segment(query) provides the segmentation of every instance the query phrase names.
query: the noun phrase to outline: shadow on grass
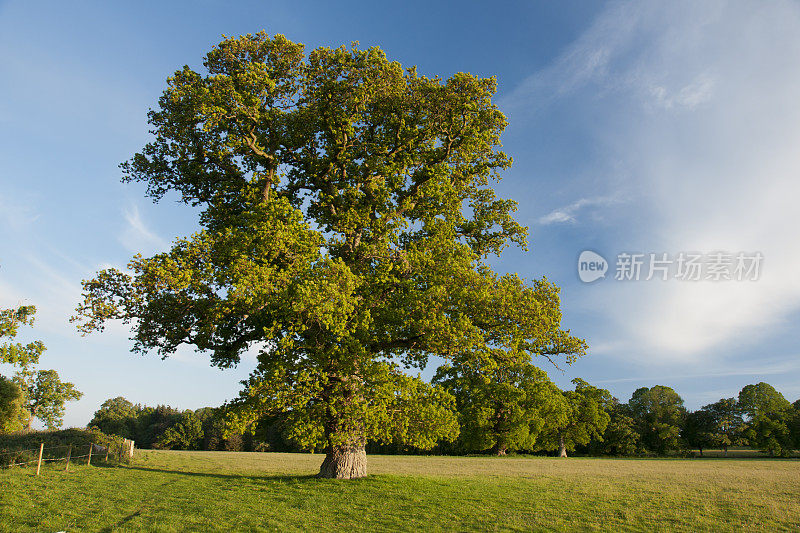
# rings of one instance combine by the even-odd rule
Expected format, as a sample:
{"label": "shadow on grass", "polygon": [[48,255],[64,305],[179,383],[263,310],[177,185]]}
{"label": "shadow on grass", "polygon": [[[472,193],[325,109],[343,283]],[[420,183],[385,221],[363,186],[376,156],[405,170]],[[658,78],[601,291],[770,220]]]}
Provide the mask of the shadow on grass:
{"label": "shadow on grass", "polygon": [[136,511],[125,517],[119,521],[113,526],[106,527],[101,530],[102,533],[110,533],[118,529],[130,521],[137,517],[141,515],[142,509]]}

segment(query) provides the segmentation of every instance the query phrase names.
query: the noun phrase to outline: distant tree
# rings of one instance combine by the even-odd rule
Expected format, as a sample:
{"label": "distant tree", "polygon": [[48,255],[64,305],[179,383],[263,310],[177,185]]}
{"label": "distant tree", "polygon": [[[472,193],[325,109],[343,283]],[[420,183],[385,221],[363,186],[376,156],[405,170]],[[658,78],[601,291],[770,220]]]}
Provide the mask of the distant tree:
{"label": "distant tree", "polygon": [[96,427],[106,434],[111,435],[116,435],[135,440],[135,435],[138,412],[133,403],[122,397],[115,397],[104,401],[100,408],[94,413],[94,417],[89,424],[90,427]]}
{"label": "distant tree", "polygon": [[800,449],[800,400],[796,400],[792,405],[792,409],[789,421],[789,428],[793,443],[794,449]]}
{"label": "distant tree", "polygon": [[561,393],[542,370],[532,365],[528,360],[498,350],[486,353],[483,358],[472,355],[455,358],[453,365],[443,365],[438,370],[432,382],[441,385],[455,397],[461,428],[460,441],[467,450],[476,451],[490,450],[497,455],[504,455],[509,451],[533,448],[546,419],[551,416],[556,403],[561,401]]}
{"label": "distant tree", "polygon": [[61,381],[58,374],[55,370],[40,370],[28,372],[18,372],[15,376],[15,381],[23,391],[24,397],[24,406],[29,415],[25,428],[30,429],[34,418],[41,420],[48,429],[59,427],[62,425],[66,402],[80,399],[84,394],[77,390],[73,383]]}
{"label": "distant tree", "polygon": [[562,391],[560,405],[553,409],[553,416],[546,422],[538,448],[546,450],[552,450],[557,449],[560,457],[567,457],[567,452],[573,451],[576,446],[589,444],[593,439],[601,441],[610,419],[608,411],[612,403],[612,395],[606,390],[595,387],[580,378],[576,378],[571,381],[575,386],[574,390]]}
{"label": "distant tree", "polygon": [[[9,339],[0,345],[0,363],[10,364],[21,369],[14,375],[13,380],[22,394],[22,407],[27,417],[23,424],[27,429],[31,428],[33,419],[37,418],[44,422],[48,428],[61,426],[66,402],[79,399],[82,395],[72,383],[60,381],[58,374],[55,370],[36,370],[35,366],[46,349],[42,341],[33,341],[26,344],[18,342],[11,342],[17,335],[21,326],[33,326],[36,312],[35,306],[20,306],[13,309],[0,309],[0,339]],[[11,390],[7,388],[7,394],[12,394]],[[18,416],[24,416],[21,410]]]}
{"label": "distant tree", "polygon": [[743,422],[741,411],[738,401],[734,398],[726,398],[705,406],[702,408],[712,414],[714,426],[712,432],[712,442],[714,446],[721,447],[724,451],[725,456],[727,456],[729,447],[743,444],[742,432]]}
{"label": "distant tree", "polygon": [[637,432],[641,435],[643,445],[649,450],[659,454],[664,454],[681,446],[680,435],[685,415],[685,410],[682,399],[671,387],[657,385],[651,388],[643,387],[636,390],[628,403],[631,414],[637,425]]}
{"label": "distant tree", "polygon": [[[497,81],[460,72],[445,80],[426,77],[389,60],[380,48],[318,48],[306,56],[303,45],[262,33],[224,40],[206,55],[202,72],[185,67],[175,73],[149,119],[155,138],[123,166],[124,180],[144,183],[153,199],[177,193],[182,201],[198,208],[201,230],[151,258],[136,256],[125,271],[108,268],[84,283],[84,300],[78,311],[83,333],[101,329],[107,321],[118,319],[133,326],[134,349],[168,356],[185,344],[210,353],[212,363],[224,368],[236,365],[247,349],[258,347],[258,367],[247,382],[230,421],[243,430],[273,412],[292,412],[296,440],[307,446],[325,448],[321,477],[355,478],[366,475],[365,443],[391,437],[413,446],[429,445],[451,434],[451,424],[436,419],[447,410],[421,403],[445,397],[425,383],[413,381],[395,362],[409,369],[425,367],[430,356],[449,358],[460,352],[504,348],[545,356],[567,353],[567,361],[584,352],[585,344],[576,341],[574,353],[560,348],[574,339],[560,327],[559,289],[545,279],[532,282],[492,271],[488,258],[512,243],[525,247],[527,230],[512,218],[517,203],[497,197],[493,184],[512,161],[500,148],[500,136],[508,121],[492,100]],[[413,411],[402,410],[408,401],[416,402]]]}
{"label": "distant tree", "polygon": [[118,435],[136,441],[137,447],[144,448],[178,449],[189,450],[212,449],[223,449],[226,441],[224,437],[225,423],[215,408],[202,408],[195,411],[189,410],[181,411],[170,406],[160,405],[154,407],[135,404],[122,397],[107,399],[96,412],[89,426],[96,427],[106,434]]}
{"label": "distant tree", "polygon": [[183,411],[166,405],[158,405],[154,407],[136,405],[137,414],[135,426],[134,439],[139,447],[144,448],[152,448],[158,440],[161,435],[180,421]]}
{"label": "distant tree", "polygon": [[608,424],[603,434],[603,438],[602,442],[597,442],[597,449],[608,455],[616,455],[620,456],[633,455],[640,452],[641,446],[641,436],[638,432],[636,423],[627,404],[622,404],[615,398],[609,411],[610,419]]}
{"label": "distant tree", "polygon": [[0,375],[0,433],[17,431],[23,429],[23,419],[27,419],[27,414],[24,410],[24,396],[19,386],[11,380]]}
{"label": "distant tree", "polygon": [[717,427],[716,421],[713,413],[706,409],[700,409],[686,414],[681,435],[688,447],[697,447],[702,458],[704,450],[715,445],[715,431]]}
{"label": "distant tree", "polygon": [[740,411],[746,416],[752,419],[764,415],[772,413],[783,412],[789,409],[791,405],[789,401],[778,391],[770,385],[764,382],[745,386],[739,393],[738,398],[738,406]]}
{"label": "distant tree", "polygon": [[749,445],[771,455],[788,456],[795,447],[791,426],[793,411],[793,407],[783,395],[767,383],[761,382],[754,385],[747,385],[740,391],[738,403],[746,418],[742,433]]}
{"label": "distant tree", "polygon": [[165,430],[156,440],[153,445],[154,448],[167,449],[190,450],[199,450],[203,448],[204,438],[204,429],[206,421],[215,415],[213,409],[200,409],[196,411],[188,410],[184,412],[176,423]]}

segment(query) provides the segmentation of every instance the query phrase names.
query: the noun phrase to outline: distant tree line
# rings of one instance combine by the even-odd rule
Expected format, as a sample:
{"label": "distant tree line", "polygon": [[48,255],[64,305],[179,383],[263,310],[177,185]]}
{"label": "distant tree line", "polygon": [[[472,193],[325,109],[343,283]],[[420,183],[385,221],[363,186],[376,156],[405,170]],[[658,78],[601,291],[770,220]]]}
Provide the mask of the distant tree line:
{"label": "distant tree line", "polygon": [[[479,380],[479,373],[462,373],[449,366],[441,367],[433,381],[454,396],[461,432],[453,442],[441,441],[431,452],[410,447],[369,442],[367,448],[370,453],[426,453],[449,454],[487,453],[503,455],[509,452],[626,456],[682,454],[696,449],[701,456],[707,449],[722,449],[726,455],[729,447],[748,446],[772,456],[787,456],[800,447],[800,400],[792,404],[770,385],[762,382],[744,387],[736,398],[725,398],[694,411],[686,410],[683,400],[672,388],[660,385],[637,389],[627,403],[622,403],[607,391],[576,378],[573,390],[559,390],[541,370],[531,365],[522,365],[516,368],[500,367],[493,369],[491,379]],[[132,439],[142,448],[194,450],[263,451],[316,451],[294,436],[291,412],[264,418],[244,434],[228,428],[225,407],[182,411],[168,406],[141,406],[118,396],[104,402],[89,425],[106,433]]]}

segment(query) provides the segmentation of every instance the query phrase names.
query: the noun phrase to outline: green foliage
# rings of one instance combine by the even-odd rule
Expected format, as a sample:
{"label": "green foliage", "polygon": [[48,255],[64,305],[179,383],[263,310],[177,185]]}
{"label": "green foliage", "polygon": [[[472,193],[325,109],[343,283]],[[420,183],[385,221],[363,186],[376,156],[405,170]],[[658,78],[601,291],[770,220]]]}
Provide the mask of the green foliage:
{"label": "green foliage", "polygon": [[[397,442],[421,449],[430,449],[440,440],[453,441],[459,432],[454,398],[441,387],[425,383],[421,378],[408,376],[393,364],[376,362],[369,368],[370,380],[357,388],[369,401],[364,403],[356,401],[334,405],[318,400],[325,390],[339,391],[347,399],[353,387],[351,383],[330,384],[326,387],[306,382],[294,383],[288,375],[275,373],[270,380],[257,374],[246,383],[247,387],[242,394],[243,402],[227,410],[228,433],[255,425],[263,413],[281,414],[285,438],[303,450],[321,449],[330,444],[342,444],[356,432],[377,443]],[[327,434],[323,422],[331,416],[340,424]]]}
{"label": "green foliage", "polygon": [[0,435],[0,449],[5,450],[25,449],[38,448],[40,444],[44,443],[46,448],[53,447],[63,447],[71,444],[75,447],[84,447],[91,443],[106,447],[118,447],[122,445],[123,438],[103,433],[96,429],[83,429],[72,428],[61,430],[27,431],[4,435]]}
{"label": "green foliage", "polygon": [[795,449],[800,449],[800,400],[796,400],[792,405],[792,410],[790,415],[788,424],[793,443]]}
{"label": "green foliage", "polygon": [[715,445],[717,441],[715,431],[718,427],[713,413],[706,409],[701,409],[696,411],[687,413],[685,417],[683,429],[681,435],[688,446],[698,448],[702,457],[703,450]]}
{"label": "green foliage", "polygon": [[25,431],[8,434],[0,434],[0,452],[4,452],[0,457],[0,465],[33,461],[37,461],[40,444],[44,444],[43,459],[63,459],[66,455],[68,445],[73,447],[73,456],[87,453],[90,443],[109,450],[111,459],[118,459],[121,451],[124,447],[122,438],[105,434],[96,429],[89,430],[72,428],[65,430]]}
{"label": "green foliage", "polygon": [[793,407],[783,395],[767,383],[762,382],[754,385],[747,385],[740,391],[738,403],[742,412],[748,417],[742,429],[742,433],[749,445],[771,455],[789,456],[795,447],[795,440],[793,436],[792,427],[794,411]]}
{"label": "green foliage", "polygon": [[749,421],[743,429],[743,434],[749,445],[773,456],[789,456],[794,448],[795,444],[789,424],[791,420],[787,411],[760,415]]}
{"label": "green foliage", "polygon": [[493,351],[482,357],[457,357],[452,365],[444,365],[438,369],[433,382],[440,384],[455,396],[461,427],[460,447],[467,451],[483,451],[491,449],[495,454],[504,454],[508,451],[533,449],[539,434],[561,397],[560,392],[543,371],[534,366],[530,362],[516,358],[502,351]]}
{"label": "green foliage", "polygon": [[627,404],[620,404],[615,398],[609,411],[610,418],[603,435],[603,439],[595,449],[599,449],[603,454],[621,456],[638,454],[642,451],[641,436],[638,432],[637,428],[637,424]]}
{"label": "green foliage", "polygon": [[787,411],[791,408],[790,402],[779,392],[770,385],[764,382],[745,386],[739,393],[738,400],[738,406],[741,413],[751,418],[756,418],[760,416]]}
{"label": "green foliage", "polygon": [[197,450],[202,449],[204,441],[204,425],[206,421],[214,415],[213,410],[199,410],[195,412],[188,410],[182,414],[178,422],[164,431],[153,444],[153,448],[188,450]]}
{"label": "green foliage", "polygon": [[572,379],[576,390],[560,392],[562,397],[552,416],[546,425],[538,449],[553,450],[563,447],[567,451],[573,451],[576,446],[583,446],[589,444],[592,439],[601,441],[610,419],[609,410],[612,403],[612,395],[606,390],[595,387],[580,378]]}
{"label": "green foliage", "polygon": [[713,426],[711,432],[711,442],[713,446],[718,446],[723,448],[727,454],[728,447],[740,445],[744,443],[742,437],[743,421],[739,404],[735,398],[726,398],[705,406],[704,405],[703,410],[708,411],[711,415],[713,422]]}
{"label": "green foliage", "polygon": [[107,399],[96,412],[89,426],[105,433],[122,437],[135,441],[137,448],[149,448],[195,450],[234,450],[239,451],[246,448],[242,435],[228,430],[224,417],[224,410],[206,407],[195,411],[189,410],[181,411],[172,407],[161,405],[154,407],[134,404],[122,397]]}
{"label": "green foliage", "polygon": [[0,375],[0,433],[5,433],[17,431],[23,429],[22,419],[27,417],[23,405],[24,397],[22,391],[16,383]]}
{"label": "green foliage", "polygon": [[186,67],[176,72],[149,118],[156,138],[122,167],[127,181],[143,182],[154,199],[176,191],[183,202],[199,207],[202,230],[186,239],[178,239],[169,251],[148,258],[134,257],[127,273],[109,268],[84,284],[84,299],[76,318],[83,333],[102,329],[106,321],[118,319],[133,326],[134,350],[170,356],[182,343],[210,353],[213,365],[234,366],[247,349],[258,349],[258,367],[231,408],[230,420],[242,431],[264,416],[289,412],[287,432],[302,447],[361,446],[369,439],[393,439],[424,448],[456,434],[451,398],[395,367],[424,368],[429,357],[500,349],[550,358],[564,355],[567,362],[584,353],[585,344],[561,329],[558,289],[545,279],[529,283],[514,275],[498,276],[485,259],[513,243],[525,248],[527,230],[512,218],[517,203],[496,197],[493,185],[512,160],[498,148],[506,119],[492,102],[497,81],[459,72],[447,80],[426,77],[389,60],[379,48],[318,48],[306,56],[302,45],[262,33],[226,39],[206,55],[203,73]]}
{"label": "green foliage", "polygon": [[80,399],[84,394],[77,390],[73,383],[61,381],[58,374],[55,370],[41,370],[33,372],[20,372],[16,374],[14,379],[24,392],[24,406],[29,414],[27,427],[30,429],[33,417],[43,421],[48,429],[60,427],[64,416],[66,402]]}
{"label": "green foliage", "polygon": [[[41,355],[46,349],[41,341],[34,341],[26,344],[7,342],[0,344],[0,363],[8,364],[21,367],[25,369],[38,363]],[[14,309],[0,309],[0,339],[15,339],[21,326],[33,327],[36,310],[35,306],[21,306]]]}
{"label": "green foliage", "polygon": [[182,411],[172,407],[163,405],[159,405],[154,407],[137,405],[136,410],[135,419],[131,422],[133,429],[133,438],[139,447],[144,448],[152,448],[160,436],[168,429],[177,423],[180,419],[182,415]]}
{"label": "green foliage", "polygon": [[642,443],[648,450],[662,455],[681,447],[680,435],[687,409],[683,408],[683,399],[672,389],[663,385],[657,385],[651,388],[643,387],[634,391],[628,404],[637,425],[637,431],[642,437]]}
{"label": "green foliage", "polygon": [[[13,407],[18,400],[13,400],[14,394],[8,387],[0,400],[7,407],[0,407],[3,411],[16,409],[17,413],[10,418],[0,415],[0,430],[12,430],[19,429],[19,425],[11,419],[26,419],[21,424],[30,429],[33,418],[41,419],[48,428],[60,427],[63,418],[65,402],[79,399],[82,395],[72,383],[60,381],[58,374],[55,370],[36,370],[34,365],[38,364],[41,354],[46,350],[42,341],[34,341],[27,344],[8,342],[0,344],[0,362],[20,367],[13,379],[22,395],[21,399],[22,407]],[[14,340],[21,326],[33,326],[36,310],[35,306],[21,306],[15,309],[0,309],[0,339],[7,338]]]}
{"label": "green foliage", "polygon": [[137,409],[131,402],[121,396],[104,401],[100,408],[95,413],[93,419],[89,422],[89,427],[95,427],[107,434],[121,436],[128,439],[135,440]]}

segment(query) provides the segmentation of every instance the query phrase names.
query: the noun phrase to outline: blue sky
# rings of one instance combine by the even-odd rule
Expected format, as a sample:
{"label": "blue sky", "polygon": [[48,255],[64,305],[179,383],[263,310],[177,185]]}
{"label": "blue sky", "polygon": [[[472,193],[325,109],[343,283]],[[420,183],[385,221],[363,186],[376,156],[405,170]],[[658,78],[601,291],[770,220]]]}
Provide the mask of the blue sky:
{"label": "blue sky", "polygon": [[[499,78],[498,104],[511,120],[503,143],[516,162],[498,188],[503,195],[520,201],[518,219],[531,227],[530,252],[511,250],[493,265],[529,277],[547,276],[562,287],[565,326],[589,341],[589,355],[561,372],[541,364],[561,387],[577,376],[607,388],[625,402],[636,387],[662,384],[674,387],[692,408],[735,394],[746,384],[767,380],[793,401],[800,396],[797,319],[800,315],[800,243],[796,237],[800,212],[794,205],[800,191],[800,5],[792,2],[640,2],[632,3],[560,2],[455,3],[259,2],[81,3],[0,1],[0,308],[28,302],[39,307],[37,325],[24,338],[41,338],[48,347],[41,367],[54,368],[86,394],[82,400],[69,405],[65,425],[84,425],[105,398],[122,395],[135,402],[191,408],[219,404],[234,396],[255,363],[251,359],[227,371],[210,368],[207,356],[186,350],[167,360],[130,354],[126,329],[114,325],[102,334],[81,338],[67,320],[80,299],[80,281],[105,266],[123,266],[134,252],[153,253],[196,228],[196,213],[168,199],[152,205],[140,185],[120,184],[118,165],[147,143],[146,109],[154,105],[169,75],[184,64],[199,68],[203,56],[224,34],[281,33],[312,48],[359,42],[383,47],[391,58],[426,74],[447,76],[460,70]],[[765,256],[758,281],[614,281],[614,256],[626,252],[677,254],[681,252],[760,252]],[[581,250],[600,252],[611,264],[608,277],[586,285],[578,279],[576,263]]]}

